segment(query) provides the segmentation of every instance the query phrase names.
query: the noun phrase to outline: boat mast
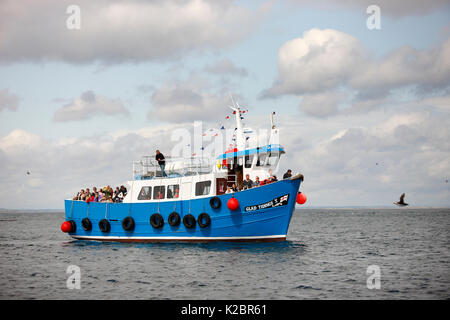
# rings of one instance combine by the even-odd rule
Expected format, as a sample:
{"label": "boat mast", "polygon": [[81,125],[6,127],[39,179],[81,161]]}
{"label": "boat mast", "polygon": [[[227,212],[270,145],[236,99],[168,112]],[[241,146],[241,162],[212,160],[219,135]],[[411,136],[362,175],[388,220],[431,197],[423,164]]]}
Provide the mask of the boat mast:
{"label": "boat mast", "polygon": [[274,121],[274,117],[275,112],[271,112],[270,116],[271,126],[271,133],[269,139],[269,145],[279,144],[279,129],[275,126]]}
{"label": "boat mast", "polygon": [[245,142],[246,140],[244,134],[242,122],[241,115],[240,107],[238,103],[235,103],[231,95],[230,96],[233,103],[233,107],[229,107],[234,111],[236,119],[236,146],[238,150],[245,150]]}

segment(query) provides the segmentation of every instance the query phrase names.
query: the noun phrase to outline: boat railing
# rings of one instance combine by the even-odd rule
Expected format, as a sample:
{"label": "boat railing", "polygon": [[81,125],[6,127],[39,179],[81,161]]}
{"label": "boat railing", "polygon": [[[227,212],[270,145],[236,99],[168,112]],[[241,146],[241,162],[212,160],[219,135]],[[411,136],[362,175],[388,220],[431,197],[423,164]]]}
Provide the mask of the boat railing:
{"label": "boat railing", "polygon": [[[188,176],[211,173],[214,165],[214,159],[195,157],[185,158],[166,156],[165,159],[165,166],[164,170],[168,178]],[[144,156],[139,160],[133,161],[133,176],[135,180],[143,180],[159,178],[167,178],[162,175],[161,168],[154,156]]]}

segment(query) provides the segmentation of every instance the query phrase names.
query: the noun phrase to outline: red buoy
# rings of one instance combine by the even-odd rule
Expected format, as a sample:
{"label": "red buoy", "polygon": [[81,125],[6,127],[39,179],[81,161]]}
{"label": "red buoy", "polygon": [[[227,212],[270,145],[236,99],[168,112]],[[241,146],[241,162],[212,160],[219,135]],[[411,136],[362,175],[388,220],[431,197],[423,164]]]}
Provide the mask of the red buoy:
{"label": "red buoy", "polygon": [[71,232],[72,228],[72,223],[71,225],[70,221],[66,221],[62,223],[61,227],[61,231],[66,233]]}
{"label": "red buoy", "polygon": [[227,203],[227,207],[231,210],[233,211],[238,209],[239,205],[239,201],[235,198],[233,197],[229,199]]}
{"label": "red buoy", "polygon": [[297,203],[301,205],[305,203],[307,200],[307,196],[300,192],[298,192],[296,200]]}

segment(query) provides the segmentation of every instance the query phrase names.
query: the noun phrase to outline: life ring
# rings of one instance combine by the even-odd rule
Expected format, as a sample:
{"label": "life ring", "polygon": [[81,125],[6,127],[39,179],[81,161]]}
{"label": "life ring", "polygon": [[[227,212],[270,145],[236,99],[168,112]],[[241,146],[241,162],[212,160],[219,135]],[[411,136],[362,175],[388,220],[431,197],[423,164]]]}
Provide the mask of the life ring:
{"label": "life ring", "polygon": [[131,216],[127,216],[129,217],[124,218],[122,222],[122,226],[125,231],[133,231],[135,227],[135,223],[133,218]]}
{"label": "life ring", "polygon": [[89,218],[85,217],[86,218],[83,218],[81,222],[82,226],[82,227],[85,231],[89,231],[92,230],[92,224]]}
{"label": "life ring", "polygon": [[194,228],[196,224],[196,221],[194,216],[190,214],[189,214],[183,217],[183,224],[184,224],[186,228]]}
{"label": "life ring", "polygon": [[201,228],[203,228],[207,227],[211,224],[211,220],[210,216],[206,213],[202,213],[198,216],[197,221],[198,223]]}
{"label": "life ring", "polygon": [[174,211],[168,217],[168,222],[170,226],[177,226],[179,225],[181,220],[179,215],[178,213]]}
{"label": "life ring", "polygon": [[221,206],[221,201],[219,197],[215,196],[210,199],[210,206],[214,209],[219,209]]}
{"label": "life ring", "polygon": [[150,222],[153,227],[156,228],[162,228],[164,224],[164,220],[160,213],[154,213],[150,218]]}
{"label": "life ring", "polygon": [[109,221],[107,219],[103,219],[99,221],[99,227],[102,232],[106,233],[110,231],[111,227]]}

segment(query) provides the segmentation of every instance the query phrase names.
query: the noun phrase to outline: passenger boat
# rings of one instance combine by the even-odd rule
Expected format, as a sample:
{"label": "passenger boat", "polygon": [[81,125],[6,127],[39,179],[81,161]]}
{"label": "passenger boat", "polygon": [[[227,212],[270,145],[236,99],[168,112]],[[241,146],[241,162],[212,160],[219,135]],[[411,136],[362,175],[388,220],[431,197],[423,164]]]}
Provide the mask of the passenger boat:
{"label": "passenger boat", "polygon": [[197,158],[193,158],[173,161],[167,158],[165,171],[168,175],[163,177],[159,166],[153,157],[144,157],[139,161],[133,163],[133,179],[128,182],[128,191],[122,203],[100,202],[89,202],[65,199],[65,221],[60,228],[74,239],[85,240],[129,242],[173,242],[242,241],[285,241],[298,195],[298,191],[304,175],[297,173],[288,178],[237,192],[225,193],[227,186],[234,184],[240,187],[247,173],[254,182],[257,175],[261,181],[270,177],[272,171],[276,170],[281,157],[285,154],[284,148],[278,143],[279,129],[274,125],[273,112],[270,116],[271,123],[270,136],[267,144],[253,148],[247,147],[242,123],[241,108],[235,104],[232,108],[236,118],[236,142],[232,149],[227,150],[207,164]]}

